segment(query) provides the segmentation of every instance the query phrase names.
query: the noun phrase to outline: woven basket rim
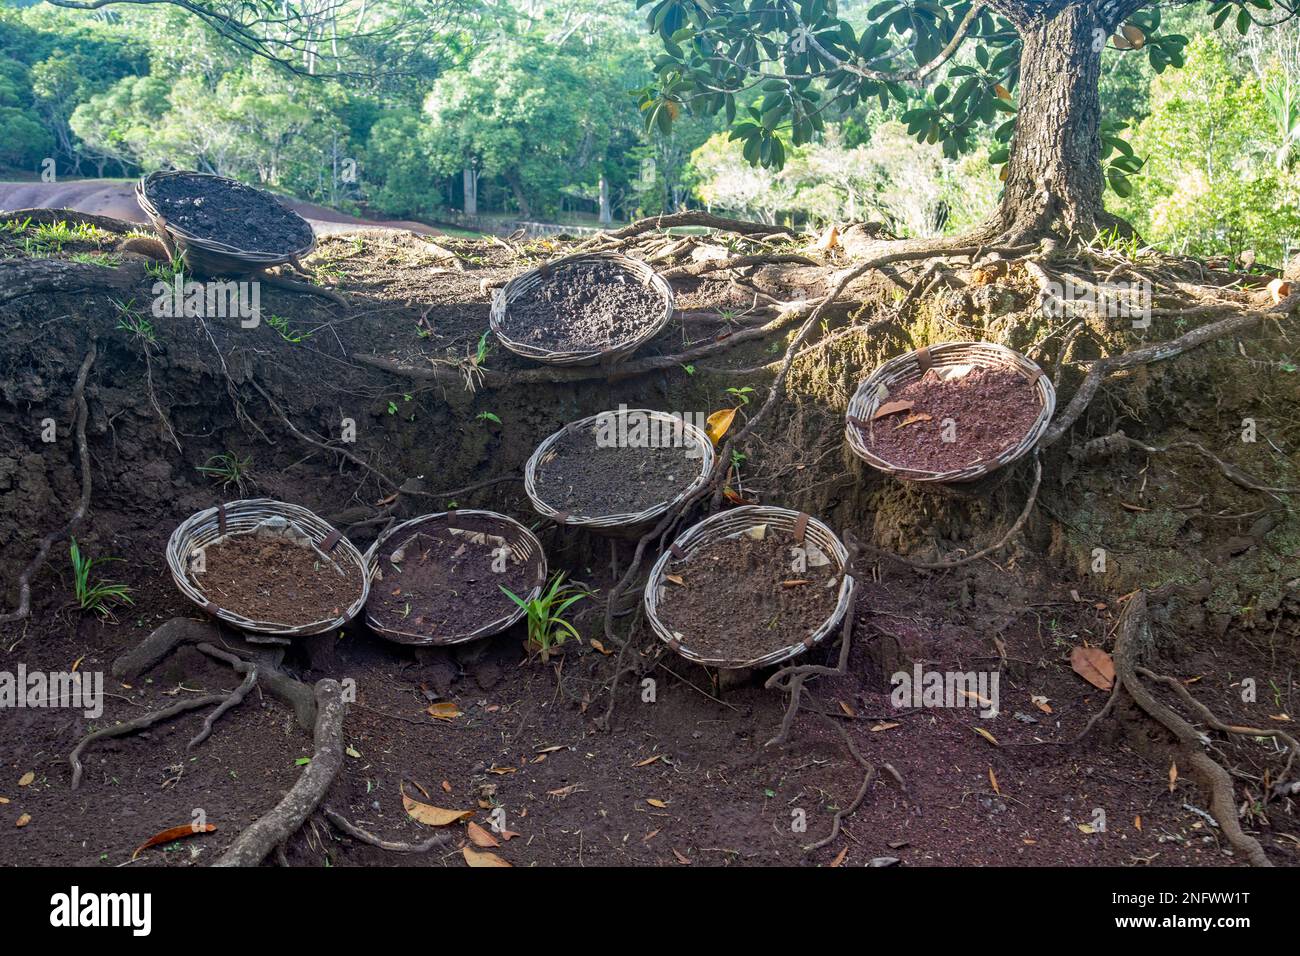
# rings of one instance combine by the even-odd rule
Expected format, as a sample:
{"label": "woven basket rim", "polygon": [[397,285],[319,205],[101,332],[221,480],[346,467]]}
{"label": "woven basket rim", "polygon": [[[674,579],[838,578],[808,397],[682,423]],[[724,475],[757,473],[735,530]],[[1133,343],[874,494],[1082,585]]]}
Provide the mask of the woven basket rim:
{"label": "woven basket rim", "polygon": [[[513,277],[493,297],[489,318],[491,330],[504,347],[515,354],[546,364],[564,366],[612,363],[631,354],[658,335],[671,319],[675,308],[674,294],[668,282],[646,263],[616,251],[594,251],[570,254],[550,261]],[[548,272],[594,261],[609,262],[635,275],[659,294],[663,301],[663,307],[655,319],[633,336],[608,348],[564,351],[550,349],[512,339],[501,326],[511,302],[530,287],[534,280],[543,280]]]}
{"label": "woven basket rim", "polygon": [[[634,527],[653,521],[688,497],[708,481],[713,468],[715,456],[712,442],[704,431],[697,426],[674,414],[646,408],[623,408],[605,411],[568,423],[541,441],[524,466],[524,490],[535,511],[547,518],[567,526],[606,529]],[[612,415],[622,418],[634,413],[646,415],[656,420],[680,423],[684,431],[703,452],[700,457],[700,472],[691,482],[675,495],[640,512],[593,516],[575,516],[555,509],[542,498],[536,486],[536,472],[547,452],[569,433],[598,423],[602,418]]]}
{"label": "woven basket rim", "polygon": [[[848,551],[835,533],[821,520],[806,513],[774,506],[748,505],[719,512],[689,527],[660,556],[651,570],[643,592],[643,605],[647,620],[655,634],[677,654],[695,663],[719,669],[735,669],[765,667],[781,663],[807,651],[833,633],[853,606],[856,584],[852,569],[847,566]],[[806,534],[822,539],[816,542],[833,562],[840,577],[836,607],[825,621],[801,641],[748,660],[712,658],[691,648],[686,640],[679,640],[660,619],[658,613],[659,594],[670,561],[689,557],[703,545],[739,534],[759,524],[776,525],[779,529],[793,532],[800,517],[807,517]]]}
{"label": "woven basket rim", "polygon": [[[540,541],[527,526],[509,516],[492,511],[476,509],[457,509],[421,515],[405,520],[387,529],[377,537],[364,554],[367,581],[373,583],[375,575],[379,572],[379,554],[384,544],[410,528],[410,532],[403,541],[417,533],[419,527],[432,521],[447,519],[451,515],[472,516],[505,525],[518,533],[518,537],[535,557],[538,571],[538,583],[522,598],[526,602],[538,597],[549,575],[548,561]],[[368,601],[364,620],[370,629],[381,636],[397,643],[420,646],[448,646],[465,643],[505,631],[524,617],[525,609],[515,606],[509,614],[486,623],[466,634],[444,639],[421,633],[402,631],[379,622],[369,610]]]}
{"label": "woven basket rim", "polygon": [[[860,382],[849,403],[845,419],[845,440],[855,455],[877,470],[902,480],[924,483],[963,483],[977,480],[1016,461],[1032,450],[1046,431],[1055,412],[1056,394],[1051,380],[1039,366],[1021,353],[997,343],[984,341],[958,341],[938,344],[904,353],[879,365]],[[1017,372],[1034,390],[1039,402],[1039,414],[1024,436],[998,454],[946,472],[941,472],[898,466],[876,455],[867,445],[855,421],[869,421],[879,404],[878,393],[881,383],[892,388],[900,383],[914,380],[924,373],[921,364],[922,353],[928,353],[928,369],[967,364],[978,367],[1007,369]]]}
{"label": "woven basket rim", "polygon": [[[369,580],[363,555],[348,538],[313,512],[300,505],[268,498],[253,498],[221,503],[194,513],[178,524],[169,537],[165,557],[174,582],[183,595],[208,613],[241,630],[280,636],[303,636],[322,633],[342,627],[362,609],[369,597]],[[339,617],[293,626],[273,622],[252,620],[211,602],[190,578],[187,562],[196,549],[195,539],[215,529],[214,539],[221,537],[222,511],[227,534],[250,529],[257,523],[271,517],[281,516],[291,521],[318,546],[334,535],[338,538],[329,554],[336,558],[342,555],[361,577],[361,594]],[[230,528],[231,524],[241,524],[251,522],[248,529]]]}
{"label": "woven basket rim", "polygon": [[[228,177],[193,170],[157,170],[141,177],[135,188],[137,202],[156,228],[182,240],[187,245],[209,253],[226,256],[252,264],[267,266],[279,264],[305,256],[313,250],[316,244],[315,232],[305,218],[285,204],[280,198],[269,192]],[[308,228],[311,238],[306,244],[289,252],[274,252],[244,249],[195,235],[165,219],[147,194],[148,187],[153,182],[164,177],[185,175],[225,181],[258,190],[278,203],[287,213],[303,222]]]}

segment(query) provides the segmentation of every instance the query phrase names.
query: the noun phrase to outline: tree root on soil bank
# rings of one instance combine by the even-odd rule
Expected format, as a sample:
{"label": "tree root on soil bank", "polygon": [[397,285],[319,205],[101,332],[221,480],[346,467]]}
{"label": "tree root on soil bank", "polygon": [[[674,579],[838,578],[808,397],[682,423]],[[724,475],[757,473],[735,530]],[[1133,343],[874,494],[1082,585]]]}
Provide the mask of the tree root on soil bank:
{"label": "tree root on soil bank", "polygon": [[438,833],[417,844],[383,839],[356,825],[326,805],[321,810],[326,819],[344,833],[364,843],[389,852],[417,854],[441,847],[447,846],[454,842],[452,833]]}
{"label": "tree root on soil bank", "polygon": [[89,452],[86,437],[88,410],[85,395],[87,379],[98,354],[97,341],[93,339],[79,370],[72,394],[72,403],[74,407],[74,431],[80,468],[81,488],[77,505],[63,526],[46,534],[40,541],[36,554],[18,577],[19,601],[16,610],[0,616],[0,624],[14,623],[31,616],[31,580],[43,566],[54,543],[71,534],[85,518],[90,505],[92,486]]}
{"label": "tree root on soil bank", "polygon": [[338,681],[326,677],[315,684],[317,711],[314,754],[291,789],[275,807],[242,831],[225,853],[214,862],[213,867],[258,866],[301,827],[319,805],[341,769],[344,757],[343,724],[346,708],[342,687]]}

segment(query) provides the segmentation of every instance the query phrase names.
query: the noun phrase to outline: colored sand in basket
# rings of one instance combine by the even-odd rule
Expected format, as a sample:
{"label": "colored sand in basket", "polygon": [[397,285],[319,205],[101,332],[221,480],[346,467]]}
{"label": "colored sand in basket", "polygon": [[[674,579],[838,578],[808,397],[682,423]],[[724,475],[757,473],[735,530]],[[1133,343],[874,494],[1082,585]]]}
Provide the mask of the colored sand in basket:
{"label": "colored sand in basket", "polygon": [[[603,440],[594,426],[566,431],[545,453],[534,472],[534,482],[538,498],[554,509],[574,517],[592,518],[613,515],[636,515],[675,498],[700,476],[702,452],[684,432],[664,436],[665,442],[616,443]],[[671,431],[671,425],[663,425],[663,432]]]}
{"label": "colored sand in basket", "polygon": [[882,459],[899,468],[940,473],[957,470],[995,457],[1018,443],[1033,426],[1042,409],[1035,388],[1020,375],[1010,370],[974,367],[962,375],[952,375],[949,370],[930,369],[921,378],[891,392],[880,405],[872,422],[857,426],[867,447]]}
{"label": "colored sand in basket", "polygon": [[507,541],[499,535],[500,525],[480,517],[461,515],[454,529],[444,521],[427,521],[385,542],[377,556],[378,570],[367,606],[367,615],[381,627],[397,632],[430,636],[431,640],[460,638],[512,613],[518,608],[502,590],[502,586],[524,600],[537,584],[535,563],[517,560],[507,552]]}
{"label": "colored sand in basket", "polygon": [[195,587],[210,601],[220,608],[253,621],[296,627],[340,617],[361,595],[363,578],[361,568],[332,559],[283,537],[251,533],[230,535],[206,547],[203,552],[203,571],[190,572]]}
{"label": "colored sand in basket", "polygon": [[830,558],[808,539],[798,548],[791,533],[762,524],[741,534],[707,543],[683,560],[670,561],[665,570],[663,597],[658,602],[658,618],[694,655],[712,660],[739,662],[751,661],[805,640],[835,613],[841,580]]}
{"label": "colored sand in basket", "polygon": [[500,324],[501,330],[511,341],[556,352],[578,352],[611,349],[636,337],[642,330],[656,322],[665,307],[662,296],[638,276],[610,262],[591,261],[564,265],[554,269],[536,285],[509,303]]}
{"label": "colored sand in basket", "polygon": [[289,254],[303,248],[313,240],[311,226],[267,193],[240,183],[202,175],[182,173],[157,177],[146,184],[146,196],[166,222],[193,236],[252,252]]}

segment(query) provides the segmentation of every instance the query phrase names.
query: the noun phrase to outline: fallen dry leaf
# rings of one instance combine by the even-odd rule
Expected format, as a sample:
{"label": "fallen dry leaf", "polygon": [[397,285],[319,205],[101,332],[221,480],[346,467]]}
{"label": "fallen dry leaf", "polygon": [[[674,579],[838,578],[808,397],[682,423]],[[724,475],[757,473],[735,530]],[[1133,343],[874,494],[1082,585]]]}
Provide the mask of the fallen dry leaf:
{"label": "fallen dry leaf", "polygon": [[646,803],[656,808],[665,809],[667,808],[667,803],[661,800],[651,798],[647,798]]}
{"label": "fallen dry leaf", "polygon": [[879,732],[895,728],[901,725],[897,722],[883,722],[874,725],[869,728],[869,732]]}
{"label": "fallen dry leaf", "polygon": [[999,746],[997,739],[992,733],[981,727],[973,727],[974,732],[983,737],[995,746]]}
{"label": "fallen dry leaf", "polygon": [[872,418],[873,421],[889,415],[902,413],[910,411],[914,406],[914,402],[907,400],[901,400],[885,403],[879,406]]}
{"label": "fallen dry leaf", "polygon": [[924,413],[917,413],[909,416],[894,428],[898,429],[918,422],[929,421],[933,419],[931,415]]}
{"label": "fallen dry leaf", "polygon": [[1001,796],[1000,788],[993,768],[990,766],[988,770],[988,775],[991,786],[993,790],[997,795]]}
{"label": "fallen dry leaf", "polygon": [[662,754],[657,754],[644,759],[634,764],[633,767],[643,767],[654,763],[658,761],[662,758]]}
{"label": "fallen dry leaf", "polygon": [[852,718],[856,716],[856,713],[850,705],[841,700],[837,700],[837,703],[843,713],[848,717]]}
{"label": "fallen dry leaf", "polygon": [[1031,701],[1041,712],[1048,714],[1052,714],[1053,710],[1047,697],[1040,695],[1031,696]]}
{"label": "fallen dry leaf", "polygon": [[690,865],[691,861],[684,855],[674,848],[673,847],[672,852],[679,864],[686,865]]}
{"label": "fallen dry leaf", "polygon": [[24,787],[28,786],[35,781],[35,776],[34,772],[29,771],[19,778],[17,786]]}
{"label": "fallen dry leaf", "polygon": [[499,847],[500,843],[493,835],[475,822],[471,821],[467,823],[467,837],[475,846],[484,848]]}
{"label": "fallen dry leaf", "polygon": [[1079,645],[1072,649],[1071,656],[1071,666],[1074,671],[1094,686],[1103,690],[1111,690],[1114,684],[1115,674],[1114,662],[1110,654],[1099,648]]}
{"label": "fallen dry leaf", "polygon": [[1141,831],[1142,829],[1142,820],[1140,815],[1134,817],[1134,826],[1136,830]]}
{"label": "fallen dry leaf", "polygon": [[193,823],[180,825],[166,829],[152,836],[133,851],[131,858],[133,861],[146,849],[163,844],[186,838],[202,833],[214,832],[217,828],[215,824],[205,824],[197,827]]}
{"label": "fallen dry leaf", "polygon": [[467,846],[461,849],[463,856],[469,867],[511,867],[511,864],[499,856],[486,850],[474,850]]}
{"label": "fallen dry leaf", "polygon": [[831,868],[837,868],[841,866],[846,858],[848,851],[848,847],[846,846],[839,852],[833,860],[830,865]]}
{"label": "fallen dry leaf", "polygon": [[31,815],[27,813],[24,813],[20,816],[19,816],[15,823],[16,828],[22,828],[28,825],[31,820]]}
{"label": "fallen dry leaf", "polygon": [[413,799],[403,793],[402,798],[405,811],[416,821],[426,825],[438,827],[445,826],[473,817],[473,811],[469,810],[462,811],[439,808]]}
{"label": "fallen dry leaf", "polygon": [[593,648],[603,655],[608,656],[614,653],[610,650],[606,649],[600,640],[592,638],[589,643]]}
{"label": "fallen dry leaf", "polygon": [[1178,769],[1175,762],[1171,764],[1168,775],[1169,783],[1169,790],[1171,793],[1175,790],[1178,778]]}
{"label": "fallen dry leaf", "polygon": [[452,702],[440,702],[432,705],[426,711],[430,716],[440,720],[452,720],[462,715],[462,713],[456,704]]}
{"label": "fallen dry leaf", "polygon": [[684,586],[684,580],[681,576],[673,574],[665,574],[665,579],[680,586]]}
{"label": "fallen dry leaf", "polygon": [[730,428],[738,411],[737,407],[716,411],[709,415],[706,421],[706,432],[715,446]]}

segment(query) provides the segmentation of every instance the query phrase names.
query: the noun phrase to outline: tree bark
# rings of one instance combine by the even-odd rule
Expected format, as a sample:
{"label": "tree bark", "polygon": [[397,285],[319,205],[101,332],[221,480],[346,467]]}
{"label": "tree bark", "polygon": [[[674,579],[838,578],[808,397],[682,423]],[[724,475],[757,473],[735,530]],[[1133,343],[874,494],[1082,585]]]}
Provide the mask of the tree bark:
{"label": "tree bark", "polygon": [[466,218],[473,219],[477,218],[477,186],[478,174],[476,170],[471,167],[465,167],[462,174],[463,180],[463,211]]}
{"label": "tree bark", "polygon": [[521,218],[526,220],[531,218],[531,209],[526,196],[524,192],[521,180],[517,172],[512,171],[507,177],[507,181],[511,188],[517,204]]}
{"label": "tree bark", "polygon": [[1104,210],[1101,160],[1101,111],[1099,85],[1102,52],[1108,39],[1122,19],[1143,3],[1132,0],[1110,0],[1101,3],[1072,0],[1034,4],[1016,0],[994,0],[993,6],[1012,20],[1022,40],[1018,117],[1003,198],[991,231],[1013,242],[1046,234],[1091,239],[1097,230],[1120,222]]}

